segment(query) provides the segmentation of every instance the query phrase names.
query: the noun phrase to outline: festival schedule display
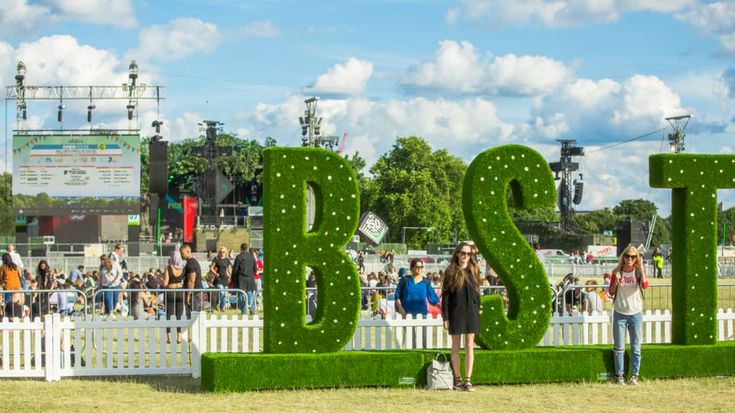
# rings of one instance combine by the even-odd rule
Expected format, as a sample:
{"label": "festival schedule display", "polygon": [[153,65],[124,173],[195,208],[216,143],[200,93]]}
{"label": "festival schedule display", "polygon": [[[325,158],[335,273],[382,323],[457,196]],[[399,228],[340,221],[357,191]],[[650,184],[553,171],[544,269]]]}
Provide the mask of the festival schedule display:
{"label": "festival schedule display", "polygon": [[17,135],[13,137],[13,204],[15,213],[21,215],[59,215],[79,213],[118,214],[138,213],[139,208],[140,186],[140,139],[138,135],[120,135],[113,134],[81,136],[45,135]]}

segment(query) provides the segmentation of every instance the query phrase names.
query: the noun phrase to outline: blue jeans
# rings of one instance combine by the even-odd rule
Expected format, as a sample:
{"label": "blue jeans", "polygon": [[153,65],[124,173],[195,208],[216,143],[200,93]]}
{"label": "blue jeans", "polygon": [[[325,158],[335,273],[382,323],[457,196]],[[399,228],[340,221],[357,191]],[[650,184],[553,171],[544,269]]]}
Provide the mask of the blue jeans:
{"label": "blue jeans", "polygon": [[104,294],[104,303],[107,314],[112,314],[116,307],[118,302],[120,285],[112,287],[102,287],[106,290],[111,290],[109,291],[104,291],[103,296]]}
{"label": "blue jeans", "polygon": [[619,376],[624,375],[625,334],[627,329],[630,337],[631,359],[631,374],[637,376],[639,372],[641,357],[642,319],[642,313],[638,313],[633,315],[624,315],[614,311],[613,320],[614,358],[615,374]]}
{"label": "blue jeans", "polygon": [[[228,293],[224,291],[220,291],[218,299],[219,303],[219,307],[221,311],[225,310],[226,303],[227,301]],[[220,290],[225,290],[228,286],[220,284],[215,284],[215,288],[219,289]]]}
{"label": "blue jeans", "polygon": [[[255,314],[255,304],[254,291],[246,291],[247,296],[247,300],[248,306],[250,310],[250,314]],[[247,310],[244,301],[245,297],[242,293],[238,293],[238,306],[240,309],[242,314],[246,314]]]}

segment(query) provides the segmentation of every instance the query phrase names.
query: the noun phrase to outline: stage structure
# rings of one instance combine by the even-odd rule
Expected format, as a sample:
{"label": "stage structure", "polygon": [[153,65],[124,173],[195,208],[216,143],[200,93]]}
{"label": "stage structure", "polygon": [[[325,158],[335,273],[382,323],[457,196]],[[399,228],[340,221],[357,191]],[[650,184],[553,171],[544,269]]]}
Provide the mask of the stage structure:
{"label": "stage structure", "polygon": [[[16,85],[6,86],[6,104],[14,99],[16,108],[16,121],[12,139],[13,211],[25,225],[16,226],[16,243],[21,244],[27,243],[31,237],[54,235],[57,243],[131,242],[131,254],[140,237],[141,191],[141,146],[138,113],[141,101],[153,101],[159,112],[163,88],[138,82],[138,65],[133,61],[129,65],[128,82],[117,86],[39,86],[26,84],[26,66],[22,61],[17,64]],[[112,129],[93,124],[93,117],[98,104],[107,101],[125,102],[120,114],[128,120],[128,129]],[[28,124],[31,101],[37,101],[40,113],[49,108],[48,102],[59,102],[55,109],[58,129],[29,129]],[[68,102],[78,103],[86,104],[86,127],[63,128]],[[109,109],[104,120],[117,123],[118,119],[109,119]]]}

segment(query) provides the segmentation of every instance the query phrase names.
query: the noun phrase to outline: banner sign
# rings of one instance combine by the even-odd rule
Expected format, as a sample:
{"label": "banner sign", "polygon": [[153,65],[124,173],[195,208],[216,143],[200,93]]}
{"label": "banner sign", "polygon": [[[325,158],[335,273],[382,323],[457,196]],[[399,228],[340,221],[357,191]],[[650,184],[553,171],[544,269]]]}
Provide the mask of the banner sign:
{"label": "banner sign", "polygon": [[371,212],[367,212],[361,217],[358,228],[358,233],[369,240],[376,245],[380,243],[387,234],[389,228],[379,217]]}
{"label": "banner sign", "polygon": [[19,215],[119,214],[138,214],[140,209],[140,137],[136,135],[119,135],[112,133],[101,135],[77,136],[55,135],[14,135],[13,140],[13,202],[14,212]]}

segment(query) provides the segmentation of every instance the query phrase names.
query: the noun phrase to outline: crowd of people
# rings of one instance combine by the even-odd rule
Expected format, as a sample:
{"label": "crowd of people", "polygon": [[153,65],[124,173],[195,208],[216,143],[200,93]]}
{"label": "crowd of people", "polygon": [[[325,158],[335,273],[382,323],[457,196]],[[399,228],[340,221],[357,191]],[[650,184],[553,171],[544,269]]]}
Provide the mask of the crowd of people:
{"label": "crowd of people", "polygon": [[[258,249],[249,249],[246,244],[242,244],[240,253],[232,260],[226,248],[222,247],[203,273],[188,244],[171,252],[165,268],[152,268],[142,273],[135,273],[127,268],[124,245],[118,243],[110,254],[102,254],[99,258],[99,265],[91,268],[80,265],[67,274],[61,269],[52,268],[46,259],[40,259],[35,268],[26,268],[22,259],[12,245],[8,245],[0,266],[0,286],[4,292],[0,296],[0,318],[5,317],[11,318],[36,317],[52,313],[65,315],[82,314],[90,308],[93,314],[108,315],[114,314],[131,315],[136,319],[176,316],[180,318],[185,308],[187,312],[205,310],[209,303],[218,311],[235,308],[244,314],[256,312],[256,302],[261,295],[262,285],[260,278],[263,267],[262,259]],[[237,294],[237,304],[230,305],[230,293],[223,289],[242,289],[246,294]]]}
{"label": "crowd of people", "polygon": [[[218,312],[231,307],[228,289],[239,289],[236,308],[243,314],[254,314],[262,288],[263,262],[257,249],[249,249],[244,242],[234,260],[226,247],[221,246],[211,258],[204,274],[189,245],[185,244],[171,252],[166,267],[139,274],[128,271],[124,257],[124,246],[118,243],[111,253],[99,256],[99,267],[90,270],[81,265],[71,271],[68,276],[50,266],[46,260],[40,260],[33,273],[24,267],[21,257],[8,245],[0,266],[0,285],[3,289],[1,311],[3,317],[35,317],[54,312],[71,315],[78,309],[74,304],[81,296],[102,314],[131,314],[136,320],[151,317],[175,317],[180,320],[185,312],[202,311],[207,300]],[[386,318],[390,315],[441,316],[446,330],[452,338],[451,360],[455,390],[473,391],[472,373],[474,338],[480,329],[479,314],[480,298],[483,293],[493,293],[485,287],[501,283],[490,267],[481,272],[483,262],[474,244],[462,243],[457,246],[446,269],[424,275],[425,262],[419,258],[411,260],[408,268],[395,269],[392,254],[386,262],[386,271],[366,273],[363,252],[354,256],[363,289],[362,306],[376,317]],[[558,313],[588,312],[601,311],[606,300],[613,300],[615,382],[624,385],[623,370],[625,334],[629,334],[631,345],[631,384],[636,384],[641,358],[640,348],[642,317],[642,290],[648,283],[641,256],[632,245],[625,249],[615,270],[604,277],[601,290],[595,280],[587,280],[585,288],[578,287],[579,279],[569,273],[557,287],[554,300]],[[307,276],[308,299],[307,311],[313,316],[316,309],[315,275]],[[463,342],[465,353],[464,381],[459,368],[460,347]],[[180,327],[176,336],[177,342],[182,340]]]}

